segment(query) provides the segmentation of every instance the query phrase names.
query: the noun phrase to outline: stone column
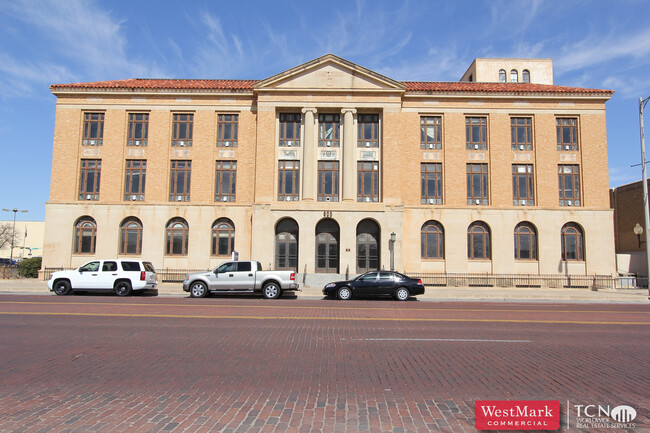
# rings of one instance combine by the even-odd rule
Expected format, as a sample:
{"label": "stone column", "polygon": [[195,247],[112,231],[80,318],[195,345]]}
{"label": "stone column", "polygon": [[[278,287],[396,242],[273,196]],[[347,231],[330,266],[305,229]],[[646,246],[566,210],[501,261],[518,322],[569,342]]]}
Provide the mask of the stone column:
{"label": "stone column", "polygon": [[343,201],[356,201],[356,180],[357,176],[356,163],[356,150],[357,144],[355,139],[354,120],[354,114],[356,114],[356,109],[346,108],[342,110],[343,118],[343,144],[342,159],[343,159],[341,176],[343,185]]}
{"label": "stone column", "polygon": [[303,149],[303,167],[301,168],[303,175],[303,180],[302,201],[314,201],[314,181],[315,175],[314,171],[315,163],[315,154],[314,129],[316,108],[303,108],[302,112],[305,116],[305,125]]}

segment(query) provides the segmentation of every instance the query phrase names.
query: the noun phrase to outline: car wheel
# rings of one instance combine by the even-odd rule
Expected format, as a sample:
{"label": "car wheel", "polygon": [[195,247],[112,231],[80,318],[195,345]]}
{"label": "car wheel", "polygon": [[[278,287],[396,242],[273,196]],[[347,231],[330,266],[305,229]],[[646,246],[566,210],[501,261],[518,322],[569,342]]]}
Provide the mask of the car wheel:
{"label": "car wheel", "polygon": [[263,288],[263,294],[264,298],[269,299],[275,299],[279,298],[281,294],[281,290],[279,286],[275,283],[267,283]]}
{"label": "car wheel", "polygon": [[71,287],[69,282],[65,280],[60,280],[62,281],[57,281],[54,285],[53,291],[58,295],[62,296],[69,295],[71,292]]}
{"label": "car wheel", "polygon": [[190,293],[191,297],[198,298],[202,298],[206,296],[208,292],[207,287],[204,282],[196,282],[194,283],[193,283],[190,289]]}
{"label": "car wheel", "polygon": [[337,297],[341,300],[349,300],[352,296],[352,292],[350,288],[348,287],[341,287],[337,292]]}
{"label": "car wheel", "polygon": [[400,301],[404,301],[408,299],[410,297],[410,293],[408,289],[404,287],[401,287],[396,290],[395,294],[395,298]]}
{"label": "car wheel", "polygon": [[132,287],[130,283],[131,282],[124,281],[120,281],[115,285],[114,290],[115,294],[122,297],[129,296],[132,292]]}

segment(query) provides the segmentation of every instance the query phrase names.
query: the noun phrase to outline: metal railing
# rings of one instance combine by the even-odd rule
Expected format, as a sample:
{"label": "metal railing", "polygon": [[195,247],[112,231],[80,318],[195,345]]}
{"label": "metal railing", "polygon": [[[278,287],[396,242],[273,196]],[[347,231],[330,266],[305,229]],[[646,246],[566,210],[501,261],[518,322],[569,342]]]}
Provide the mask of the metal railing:
{"label": "metal railing", "polygon": [[635,276],[613,277],[609,275],[575,275],[553,274],[491,274],[469,273],[408,273],[409,277],[422,279],[425,286],[470,287],[494,287],[551,288],[579,288],[596,290],[601,289],[648,289],[648,278]]}

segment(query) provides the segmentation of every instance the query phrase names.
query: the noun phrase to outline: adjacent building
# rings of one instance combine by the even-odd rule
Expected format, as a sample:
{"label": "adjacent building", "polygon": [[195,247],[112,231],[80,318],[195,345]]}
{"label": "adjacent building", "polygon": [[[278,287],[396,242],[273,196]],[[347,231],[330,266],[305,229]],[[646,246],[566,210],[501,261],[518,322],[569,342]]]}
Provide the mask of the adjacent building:
{"label": "adjacent building", "polygon": [[408,273],[615,274],[613,215],[609,202],[605,104],[613,91],[553,85],[551,60],[519,59],[476,59],[461,82],[400,82],[330,54],[262,80],[217,80],[139,79],[51,85],[57,99],[50,198],[46,208],[44,266],[72,267],[95,257],[143,257],[159,268],[204,270],[238,253],[240,258],[260,260],[264,267],[289,268],[308,273],[360,273],[370,269],[394,267]]}

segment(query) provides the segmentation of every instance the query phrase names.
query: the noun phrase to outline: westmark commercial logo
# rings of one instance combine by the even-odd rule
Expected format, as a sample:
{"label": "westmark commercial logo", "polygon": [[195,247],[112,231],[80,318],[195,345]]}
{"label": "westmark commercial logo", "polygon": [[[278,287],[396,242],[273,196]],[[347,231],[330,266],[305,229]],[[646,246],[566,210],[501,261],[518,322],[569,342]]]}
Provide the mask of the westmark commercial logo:
{"label": "westmark commercial logo", "polygon": [[559,401],[475,401],[475,428],[479,430],[557,430],[560,426],[560,405]]}

